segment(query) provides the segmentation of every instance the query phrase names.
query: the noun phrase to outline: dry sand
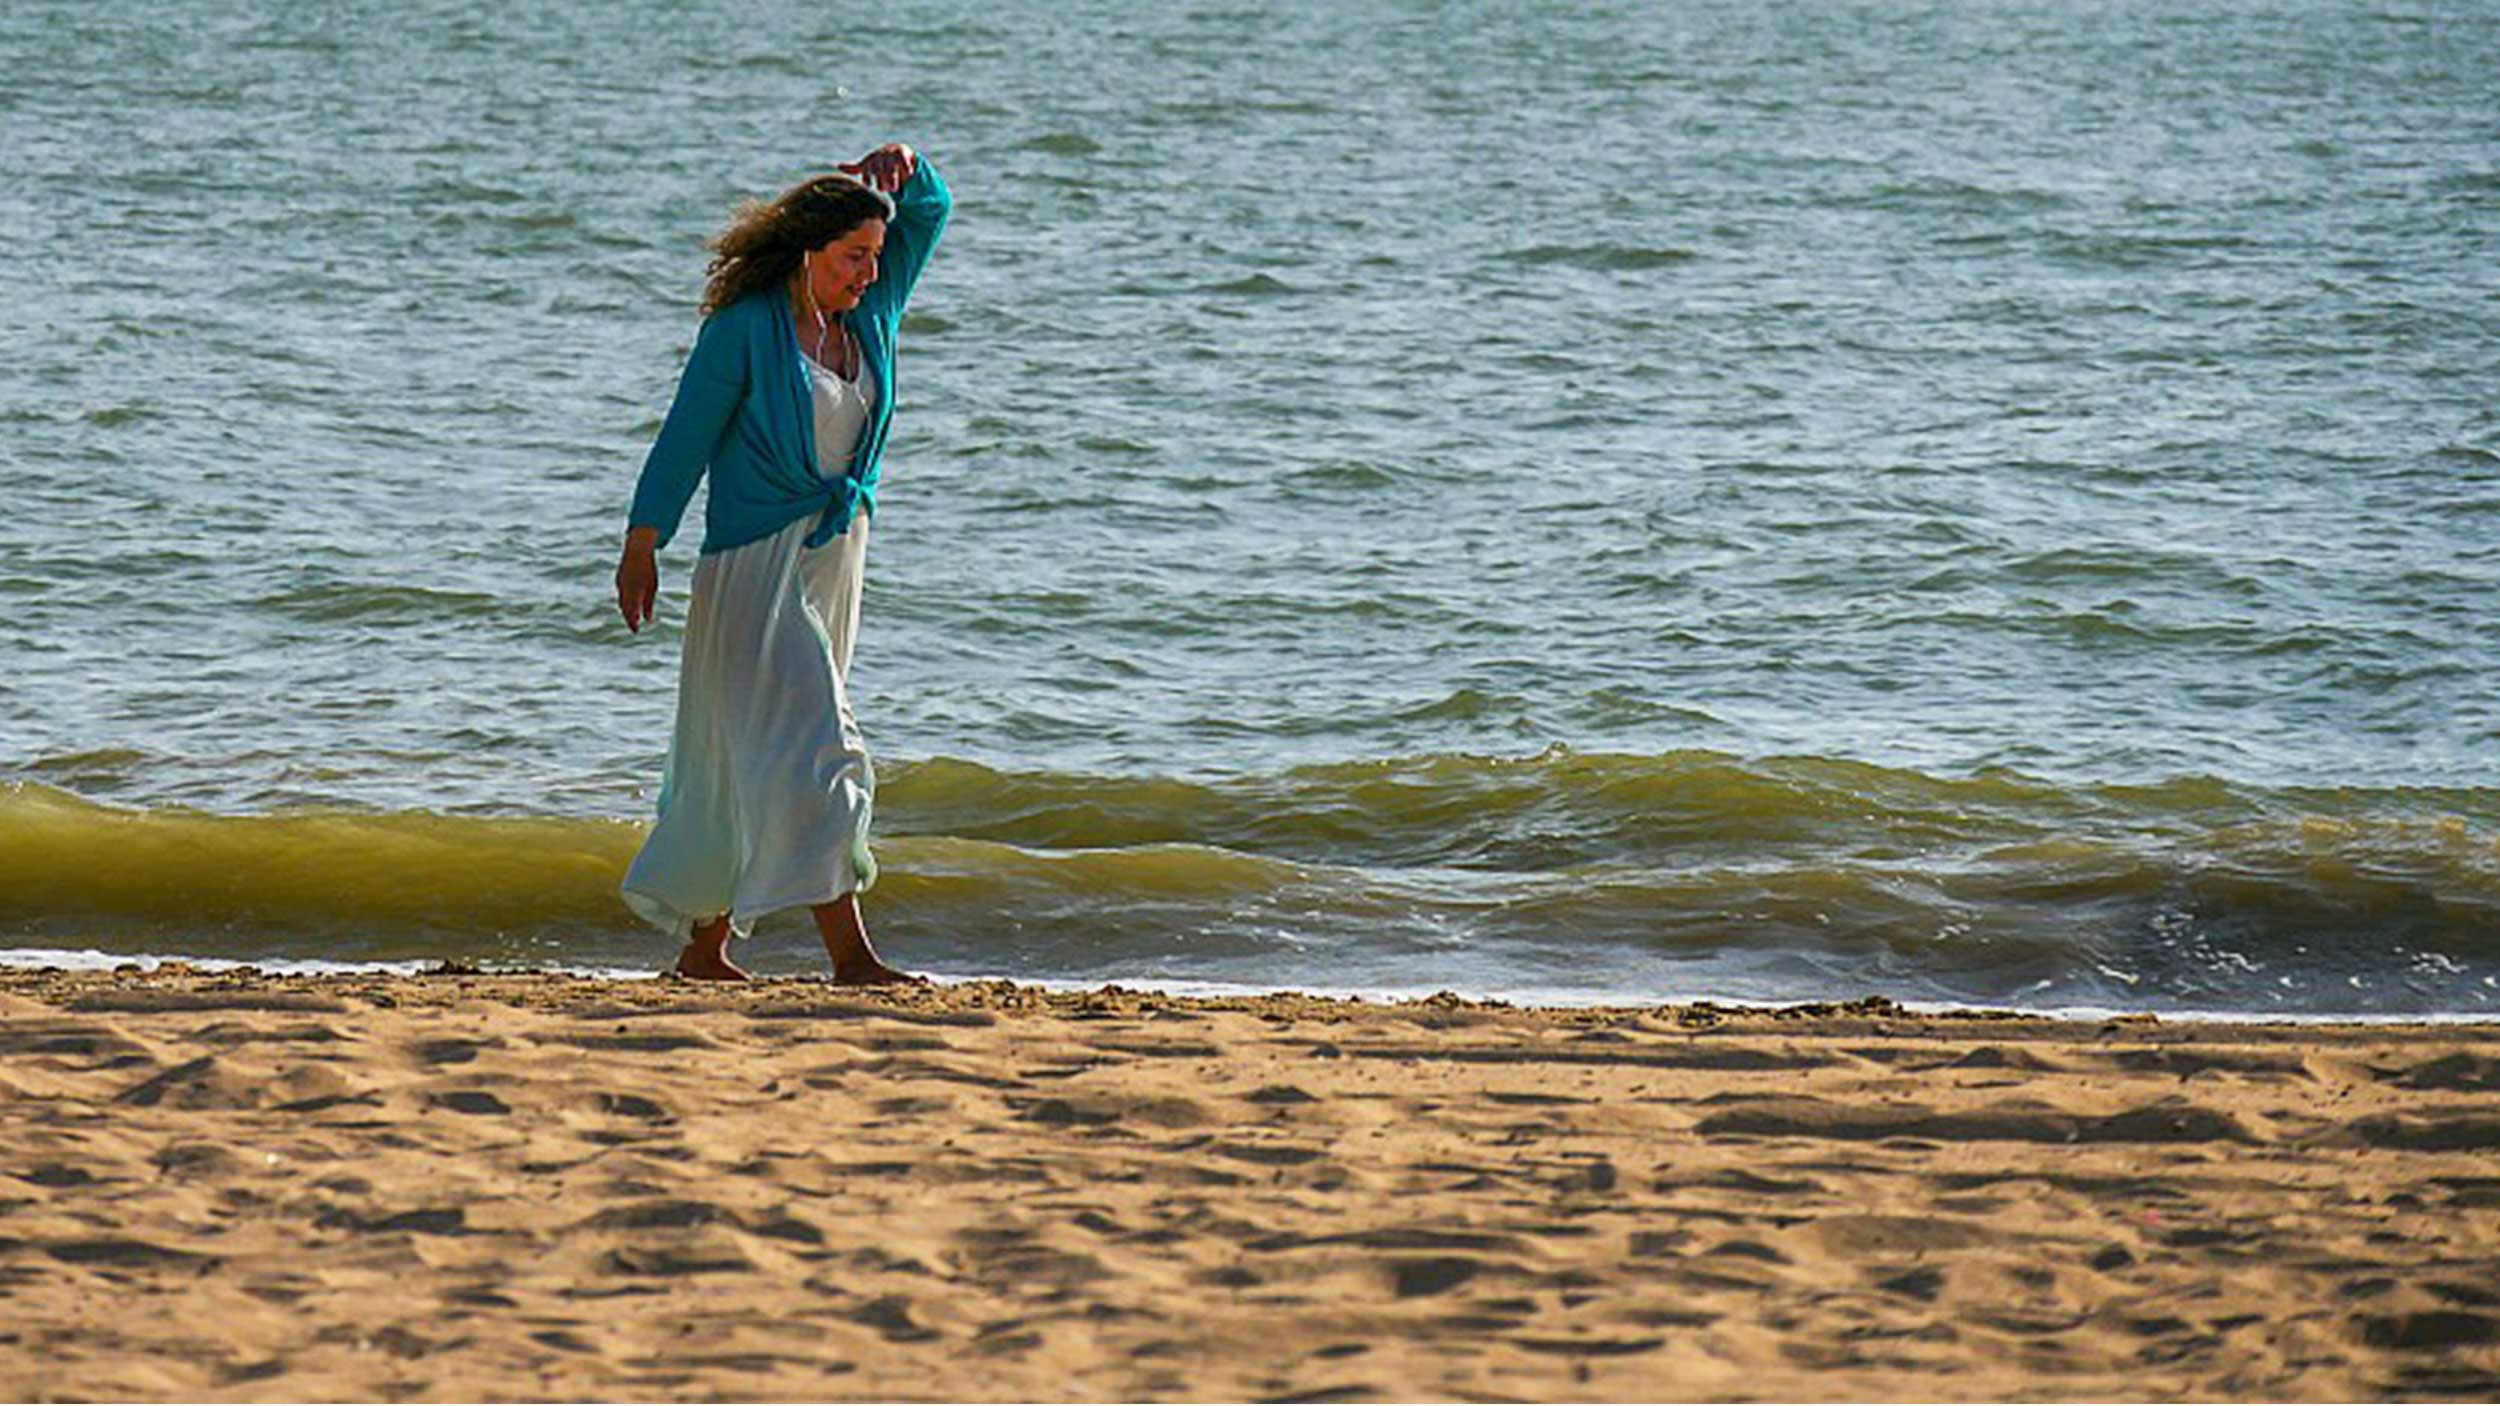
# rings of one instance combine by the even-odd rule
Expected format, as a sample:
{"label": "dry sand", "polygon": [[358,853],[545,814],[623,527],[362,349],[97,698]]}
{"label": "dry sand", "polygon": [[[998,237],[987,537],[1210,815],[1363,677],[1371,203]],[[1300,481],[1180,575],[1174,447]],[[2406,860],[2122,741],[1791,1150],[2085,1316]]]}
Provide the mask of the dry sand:
{"label": "dry sand", "polygon": [[793,981],[730,989],[521,976],[303,979],[174,973],[0,975],[0,1396],[227,1400],[603,1398],[1835,1399],[2495,1397],[2500,1376],[2500,1028],[2241,1027],[1908,1016],[1879,1004],[1776,1015],[1693,1008],[1548,1013],[1443,1001],[1389,1007],[1283,997],[1228,1002],[974,986],[878,997]]}

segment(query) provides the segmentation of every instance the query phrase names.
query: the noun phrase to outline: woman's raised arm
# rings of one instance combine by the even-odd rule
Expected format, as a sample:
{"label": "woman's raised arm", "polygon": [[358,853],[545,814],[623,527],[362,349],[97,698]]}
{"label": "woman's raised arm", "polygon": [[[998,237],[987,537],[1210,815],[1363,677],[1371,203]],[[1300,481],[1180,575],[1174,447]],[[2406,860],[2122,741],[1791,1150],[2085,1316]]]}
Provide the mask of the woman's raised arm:
{"label": "woman's raised arm", "polygon": [[898,319],[937,244],[951,213],[951,194],[932,164],[904,143],[890,143],[840,168],[892,195],[896,207],[879,260],[878,278],[861,300],[862,311],[889,320]]}

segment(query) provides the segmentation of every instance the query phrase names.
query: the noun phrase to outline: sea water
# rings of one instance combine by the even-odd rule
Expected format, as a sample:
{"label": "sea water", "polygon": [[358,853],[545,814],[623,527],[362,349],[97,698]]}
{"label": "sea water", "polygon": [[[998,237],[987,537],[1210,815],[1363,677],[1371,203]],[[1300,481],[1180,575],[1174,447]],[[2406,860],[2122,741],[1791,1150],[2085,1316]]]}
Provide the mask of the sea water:
{"label": "sea water", "polygon": [[[614,897],[658,786],[695,525],[665,554],[658,628],[627,634],[609,586],[627,498],[695,329],[706,239],[734,205],[895,138],[941,165],[958,210],[908,320],[853,696],[883,778],[873,928],[893,959],[934,974],[1637,1001],[1837,997],[2290,1014],[2477,1013],[2500,1001],[2500,110],[2489,83],[2500,9],[2471,2],[1420,3],[940,5],[335,3],[118,8],[24,0],[0,10],[0,347],[0,942],[19,963],[77,954],[345,964],[460,961],[648,971],[671,955]],[[767,973],[820,967],[804,918],[785,915],[746,954]]]}

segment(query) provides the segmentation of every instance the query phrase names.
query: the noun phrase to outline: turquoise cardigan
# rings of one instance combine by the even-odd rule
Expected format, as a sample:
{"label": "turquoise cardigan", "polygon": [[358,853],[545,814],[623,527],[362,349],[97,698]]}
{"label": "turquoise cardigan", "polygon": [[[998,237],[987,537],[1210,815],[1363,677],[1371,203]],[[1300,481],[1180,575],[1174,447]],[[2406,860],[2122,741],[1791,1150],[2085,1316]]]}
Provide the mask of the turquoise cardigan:
{"label": "turquoise cardigan", "polygon": [[662,547],[672,538],[703,474],[712,476],[701,552],[716,553],[766,537],[804,516],[820,518],[806,543],[818,547],[845,533],[857,511],[874,511],[881,456],[894,408],[894,356],[903,310],[949,218],[952,196],[925,156],[896,196],[875,280],[848,318],[876,387],[875,403],[845,474],[829,481],[820,473],[810,389],[786,292],[777,284],[715,311],[702,324],[665,420],[642,468],[630,511],[629,528],[655,527]]}

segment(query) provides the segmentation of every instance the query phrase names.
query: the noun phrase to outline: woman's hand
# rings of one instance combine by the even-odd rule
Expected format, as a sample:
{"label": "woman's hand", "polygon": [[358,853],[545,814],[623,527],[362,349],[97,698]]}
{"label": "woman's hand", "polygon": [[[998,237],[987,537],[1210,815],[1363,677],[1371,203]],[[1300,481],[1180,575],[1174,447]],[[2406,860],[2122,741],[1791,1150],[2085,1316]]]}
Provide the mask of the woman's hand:
{"label": "woman's hand", "polygon": [[857,161],[839,164],[838,170],[858,177],[864,182],[888,194],[896,193],[916,173],[917,155],[909,146],[900,143],[887,143]]}
{"label": "woman's hand", "polygon": [[657,531],[649,526],[629,530],[615,575],[619,611],[630,630],[638,633],[641,625],[652,618],[656,603],[658,576],[655,556]]}

